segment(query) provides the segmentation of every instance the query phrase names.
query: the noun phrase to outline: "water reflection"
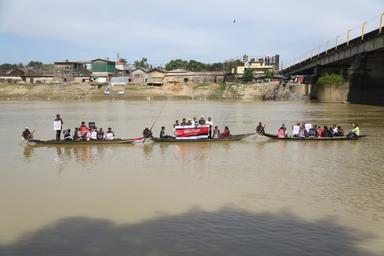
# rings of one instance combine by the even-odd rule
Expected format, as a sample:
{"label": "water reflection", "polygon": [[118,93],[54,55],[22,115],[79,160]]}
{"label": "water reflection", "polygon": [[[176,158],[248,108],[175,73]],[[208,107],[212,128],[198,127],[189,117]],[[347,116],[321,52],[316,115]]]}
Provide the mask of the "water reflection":
{"label": "water reflection", "polygon": [[180,143],[174,145],[174,151],[175,157],[179,160],[183,162],[194,161],[204,161],[208,159],[208,152],[211,148],[212,144],[208,143]]}
{"label": "water reflection", "polygon": [[33,152],[33,148],[28,146],[25,146],[23,152],[23,153],[25,160],[30,160],[31,156],[32,158]]}
{"label": "water reflection", "polygon": [[24,147],[23,153],[25,160],[31,160],[35,156],[40,155],[36,153],[40,151],[41,155],[45,155],[52,156],[52,160],[56,170],[59,172],[63,172],[65,168],[69,164],[74,161],[81,164],[83,167],[87,167],[92,164],[99,160],[102,160],[110,149],[107,145],[95,145],[91,146],[58,146],[50,147],[43,149],[41,147],[37,148],[32,147],[28,146]]}
{"label": "water reflection", "polygon": [[331,218],[312,222],[303,219],[289,212],[275,213],[255,213],[238,209],[226,208],[214,212],[207,212],[196,209],[180,215],[160,217],[137,224],[122,224],[118,225],[106,219],[98,219],[83,217],[64,218],[26,235],[11,244],[0,246],[0,254],[17,256],[26,255],[97,255],[186,255],[281,255],[312,255],[317,256],[338,255],[359,256],[357,255],[373,256],[376,255],[359,247],[359,244],[375,238],[373,235],[337,224]]}

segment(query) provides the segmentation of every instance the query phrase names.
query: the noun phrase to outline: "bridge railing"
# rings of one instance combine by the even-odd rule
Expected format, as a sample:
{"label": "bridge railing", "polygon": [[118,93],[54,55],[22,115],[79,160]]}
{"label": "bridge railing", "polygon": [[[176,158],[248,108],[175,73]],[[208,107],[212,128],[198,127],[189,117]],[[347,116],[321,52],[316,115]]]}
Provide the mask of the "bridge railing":
{"label": "bridge railing", "polygon": [[380,33],[384,33],[384,12],[379,15],[374,17],[369,20],[362,23],[344,32],[312,49],[305,52],[298,57],[294,58],[287,62],[285,64],[282,68],[283,70],[305,61],[309,59],[315,58],[321,55],[326,54],[330,51],[338,49],[341,45],[348,46],[351,41],[360,38],[360,40],[364,40],[366,34],[376,30]]}

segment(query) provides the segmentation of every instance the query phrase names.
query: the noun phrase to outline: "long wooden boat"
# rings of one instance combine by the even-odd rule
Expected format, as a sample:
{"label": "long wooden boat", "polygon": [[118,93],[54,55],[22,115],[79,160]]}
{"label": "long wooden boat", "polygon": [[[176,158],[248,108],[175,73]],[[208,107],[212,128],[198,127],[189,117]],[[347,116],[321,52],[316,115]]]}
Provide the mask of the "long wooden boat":
{"label": "long wooden boat", "polygon": [[337,141],[356,140],[367,136],[365,135],[361,135],[357,137],[353,138],[349,138],[345,136],[329,137],[307,137],[303,138],[299,137],[286,137],[282,138],[277,136],[278,135],[267,134],[269,133],[265,133],[261,134],[258,134],[275,140],[285,140],[292,141],[290,140],[297,141]]}
{"label": "long wooden boat", "polygon": [[155,143],[156,142],[178,143],[193,142],[214,142],[233,141],[237,141],[252,135],[254,135],[254,133],[247,133],[245,134],[241,134],[233,135],[223,138],[214,138],[194,139],[185,139],[165,138],[162,139],[153,137],[152,139]]}
{"label": "long wooden boat", "polygon": [[31,140],[27,142],[27,145],[32,146],[56,146],[77,145],[115,145],[130,144],[134,142],[134,139],[115,139],[113,140],[91,140],[87,141],[81,140],[77,141],[69,140],[62,140],[58,141],[54,140]]}

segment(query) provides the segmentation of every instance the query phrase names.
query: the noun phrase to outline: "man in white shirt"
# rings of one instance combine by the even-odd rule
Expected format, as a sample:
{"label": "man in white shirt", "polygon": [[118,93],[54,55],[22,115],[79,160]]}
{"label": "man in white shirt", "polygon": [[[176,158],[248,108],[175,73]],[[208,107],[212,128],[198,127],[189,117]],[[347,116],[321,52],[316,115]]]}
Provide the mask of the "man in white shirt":
{"label": "man in white shirt", "polygon": [[114,134],[112,130],[110,129],[112,128],[108,128],[108,129],[105,135],[105,140],[113,140],[114,138]]}
{"label": "man in white shirt", "polygon": [[94,127],[90,133],[90,139],[93,140],[97,140],[97,127]]}
{"label": "man in white shirt", "polygon": [[292,126],[292,133],[293,137],[298,137],[300,132],[300,123],[296,123],[298,124]]}
{"label": "man in white shirt", "polygon": [[309,132],[309,130],[313,127],[312,124],[308,123],[305,123],[304,128],[305,126],[305,130],[307,131],[308,134]]}
{"label": "man in white shirt", "polygon": [[60,137],[62,129],[63,121],[60,116],[60,114],[58,114],[57,113],[56,118],[53,123],[53,128],[56,132],[56,140],[59,141],[60,139]]}

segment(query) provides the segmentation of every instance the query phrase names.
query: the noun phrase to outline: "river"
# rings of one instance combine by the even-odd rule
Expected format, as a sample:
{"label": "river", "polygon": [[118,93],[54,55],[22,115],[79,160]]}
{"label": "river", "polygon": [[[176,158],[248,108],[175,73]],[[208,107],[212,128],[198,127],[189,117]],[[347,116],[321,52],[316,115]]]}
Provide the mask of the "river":
{"label": "river", "polygon": [[[383,156],[384,134],[384,107],[346,104],[270,102],[249,103],[208,101],[86,101],[27,101],[23,102],[1,101],[0,106],[0,170],[0,255],[384,255],[384,163]],[[52,121],[58,112],[64,120],[64,127],[72,129],[83,121],[95,121],[98,127],[112,127],[117,137],[127,138],[139,136],[143,127],[151,125],[164,107],[154,127],[155,136],[165,126],[168,133],[172,133],[171,126],[176,119],[204,116],[211,116],[216,124],[222,127],[227,124],[233,133],[253,132],[258,120],[267,123],[266,131],[273,132],[284,122],[288,127],[298,121],[309,121],[327,125],[336,123],[349,130],[353,121],[359,123],[362,133],[369,136],[358,141],[328,142],[279,142],[253,136],[238,142],[207,144],[157,144],[109,146],[46,147],[32,148],[20,143],[20,135],[25,126],[35,130],[34,138],[53,139]]]}

